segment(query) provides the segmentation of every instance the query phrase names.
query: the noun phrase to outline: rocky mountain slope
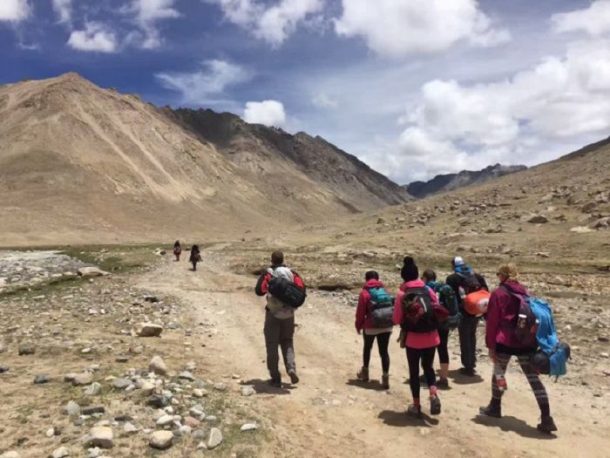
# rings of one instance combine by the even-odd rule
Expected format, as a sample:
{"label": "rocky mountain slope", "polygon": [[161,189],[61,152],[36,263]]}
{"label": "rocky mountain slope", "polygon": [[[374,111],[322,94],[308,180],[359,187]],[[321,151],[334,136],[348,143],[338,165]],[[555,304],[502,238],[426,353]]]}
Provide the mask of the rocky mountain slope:
{"label": "rocky mountain slope", "polygon": [[[177,118],[133,96],[98,87],[73,72],[56,78],[0,86],[0,192],[3,196],[0,206],[0,230],[3,245],[26,244],[143,241],[170,238],[236,236],[258,227],[277,228],[370,209],[405,200],[408,196],[399,187],[369,169],[355,165],[346,155],[330,145],[302,134],[282,143],[290,135],[254,126],[268,138],[267,144],[257,137],[248,136],[232,140],[229,153],[211,135],[209,143],[176,123]],[[293,160],[279,158],[281,148],[288,148],[286,156],[297,154],[302,158],[298,166]],[[321,163],[334,165],[332,179],[320,172]],[[270,149],[276,157],[268,157]]]}
{"label": "rocky mountain slope", "polygon": [[498,177],[521,171],[526,170],[527,166],[506,166],[499,164],[495,164],[478,171],[462,171],[458,173],[439,175],[428,181],[417,181],[404,186],[410,195],[418,198],[422,198],[431,195],[454,190],[463,187],[475,184],[479,184]]}

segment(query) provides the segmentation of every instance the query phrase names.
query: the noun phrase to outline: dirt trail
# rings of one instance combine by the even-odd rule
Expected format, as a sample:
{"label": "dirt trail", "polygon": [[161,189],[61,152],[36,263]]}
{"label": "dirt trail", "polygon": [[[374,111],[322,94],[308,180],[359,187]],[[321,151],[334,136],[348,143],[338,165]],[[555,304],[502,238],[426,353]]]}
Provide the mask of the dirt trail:
{"label": "dirt trail", "polygon": [[[179,298],[186,305],[191,305],[195,319],[193,329],[205,322],[212,330],[201,335],[203,345],[197,348],[202,367],[212,376],[220,377],[237,373],[256,388],[255,406],[260,415],[269,420],[271,442],[265,444],[263,456],[293,457],[414,456],[465,456],[474,457],[557,456],[586,457],[607,456],[607,431],[610,423],[604,409],[592,408],[592,404],[606,402],[604,398],[595,400],[590,392],[544,380],[550,396],[552,412],[560,430],[557,437],[542,436],[535,429],[539,414],[533,395],[514,361],[510,366],[508,380],[509,388],[504,401],[504,418],[500,420],[477,419],[475,412],[489,400],[489,363],[483,358],[478,365],[484,379],[469,380],[454,378],[451,390],[440,392],[444,411],[438,418],[408,419],[404,413],[411,395],[405,381],[407,375],[406,358],[393,337],[391,347],[391,389],[387,392],[378,390],[378,385],[360,386],[352,380],[361,362],[361,337],[356,334],[353,325],[354,309],[334,304],[331,295],[311,291],[307,303],[298,312],[295,345],[301,384],[276,390],[266,387],[265,350],[263,336],[264,300],[253,295],[254,278],[232,274],[219,261],[219,252],[208,252],[198,272],[189,272],[185,263],[168,262],[140,279],[140,286]],[[373,353],[371,377],[380,373],[378,354]],[[450,346],[456,350],[457,344],[453,335]],[[453,356],[452,367],[458,368],[458,361]]]}

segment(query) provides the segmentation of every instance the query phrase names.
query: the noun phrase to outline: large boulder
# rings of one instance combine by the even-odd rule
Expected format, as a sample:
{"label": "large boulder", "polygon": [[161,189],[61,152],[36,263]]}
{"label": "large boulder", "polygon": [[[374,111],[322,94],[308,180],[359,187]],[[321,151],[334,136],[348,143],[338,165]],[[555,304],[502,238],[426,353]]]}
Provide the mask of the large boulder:
{"label": "large boulder", "polygon": [[97,267],[82,267],[77,270],[78,275],[84,277],[82,278],[87,278],[103,276],[109,275],[109,273],[100,269]]}
{"label": "large boulder", "polygon": [[85,441],[86,445],[92,447],[107,448],[112,448],[114,444],[113,441],[113,430],[109,427],[97,426],[99,427],[94,427],[90,430],[89,435],[86,436]]}
{"label": "large boulder", "polygon": [[544,224],[549,222],[547,221],[549,221],[547,217],[543,215],[537,214],[538,215],[533,215],[527,218],[527,222],[534,224]]}
{"label": "large boulder", "polygon": [[163,326],[157,324],[151,323],[141,323],[137,332],[137,335],[141,337],[159,337],[163,330]]}
{"label": "large boulder", "polygon": [[151,360],[149,364],[149,371],[162,376],[166,375],[168,373],[168,369],[166,364],[163,359],[159,356],[155,355]]}

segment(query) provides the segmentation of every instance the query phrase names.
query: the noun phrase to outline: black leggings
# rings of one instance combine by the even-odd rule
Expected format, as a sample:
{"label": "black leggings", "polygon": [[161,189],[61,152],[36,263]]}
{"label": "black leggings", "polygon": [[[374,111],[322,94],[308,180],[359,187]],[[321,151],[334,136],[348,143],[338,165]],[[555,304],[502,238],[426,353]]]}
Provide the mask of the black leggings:
{"label": "black leggings", "polygon": [[413,399],[419,399],[420,395],[419,365],[421,359],[421,366],[423,370],[426,382],[429,387],[436,385],[435,373],[433,367],[434,358],[436,350],[436,347],[421,349],[416,349],[408,347],[406,349],[409,371],[409,382]]}
{"label": "black leggings", "polygon": [[437,348],[438,350],[439,360],[441,364],[449,364],[448,341],[450,331],[448,329],[444,330],[440,329],[438,331],[440,338],[440,344]]}
{"label": "black leggings", "polygon": [[389,341],[391,334],[391,332],[374,335],[367,335],[365,331],[363,334],[364,339],[363,356],[363,366],[368,368],[371,356],[371,350],[375,339],[377,339],[378,348],[382,363],[382,369],[384,373],[388,373],[390,366],[390,359],[388,351]]}

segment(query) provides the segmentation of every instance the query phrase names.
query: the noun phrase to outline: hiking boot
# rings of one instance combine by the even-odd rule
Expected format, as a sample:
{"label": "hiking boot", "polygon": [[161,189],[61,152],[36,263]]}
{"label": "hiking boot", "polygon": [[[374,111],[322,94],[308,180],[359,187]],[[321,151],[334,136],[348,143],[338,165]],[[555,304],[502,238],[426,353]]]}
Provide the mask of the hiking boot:
{"label": "hiking boot", "polygon": [[282,387],[282,383],[280,378],[271,378],[268,382],[268,384],[272,387],[276,388],[280,388]]}
{"label": "hiking boot", "polygon": [[477,371],[473,368],[467,368],[463,367],[459,369],[460,374],[472,377],[477,375],[476,372]]}
{"label": "hiking boot", "polygon": [[358,381],[359,380],[363,382],[368,382],[369,380],[369,372],[367,367],[362,367],[358,373],[357,374]]}
{"label": "hiking boot", "polygon": [[389,374],[383,374],[382,376],[381,385],[383,389],[387,389],[386,390],[390,388],[389,383]]}
{"label": "hiking boot", "polygon": [[431,415],[439,415],[441,412],[441,405],[440,398],[436,395],[434,395],[434,396],[430,398],[430,409]]}
{"label": "hiking boot", "polygon": [[497,418],[501,418],[502,417],[500,405],[496,405],[492,403],[485,407],[480,407],[479,412],[480,414],[485,416]]}
{"label": "hiking boot", "polygon": [[440,378],[442,379],[437,380],[436,384],[437,388],[447,390],[445,389],[449,389],[449,383],[448,379],[444,378]]}
{"label": "hiking boot", "polygon": [[288,374],[290,378],[292,384],[298,384],[299,382],[299,378],[296,372],[297,371],[289,371]]}
{"label": "hiking boot", "polygon": [[537,425],[537,427],[538,431],[549,434],[553,432],[557,431],[557,428],[552,417],[551,416],[541,417],[541,423]]}
{"label": "hiking boot", "polygon": [[422,414],[421,413],[421,407],[420,405],[410,404],[406,412],[407,415],[418,418],[421,418]]}

